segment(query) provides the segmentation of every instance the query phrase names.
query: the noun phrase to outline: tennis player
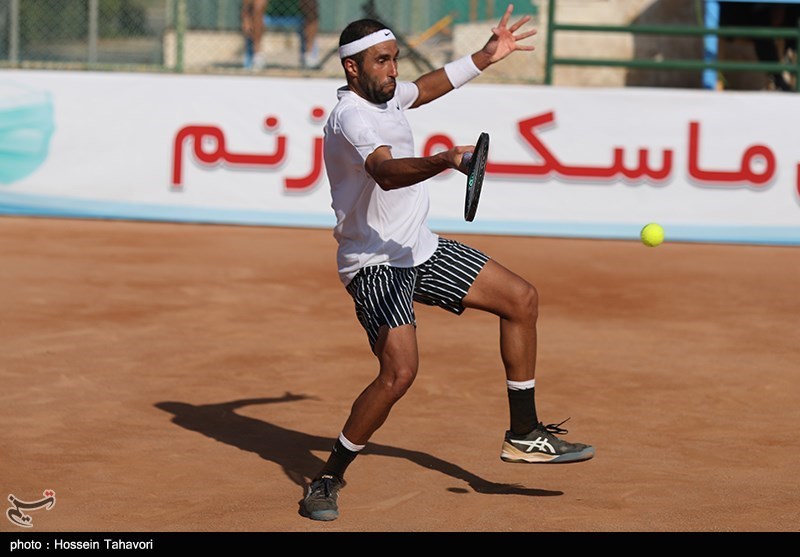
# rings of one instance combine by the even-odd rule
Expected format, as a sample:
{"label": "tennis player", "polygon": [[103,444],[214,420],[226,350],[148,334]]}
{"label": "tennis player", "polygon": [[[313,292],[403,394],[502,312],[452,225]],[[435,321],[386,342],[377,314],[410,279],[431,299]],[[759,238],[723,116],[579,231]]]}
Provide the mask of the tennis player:
{"label": "tennis player", "polygon": [[536,30],[521,30],[531,17],[526,16],[509,26],[513,8],[510,4],[485,46],[477,52],[454,61],[411,82],[397,81],[398,43],[392,31],[378,21],[363,18],[348,25],[341,34],[338,49],[347,84],[338,90],[338,101],[325,126],[324,154],[337,223],[333,232],[338,244],[337,260],[340,278],[354,301],[355,313],[379,362],[378,375],[356,399],[327,462],[311,482],[303,502],[304,514],[314,520],[332,520],[338,518],[338,493],[345,484],[344,473],[415,379],[419,363],[413,302],[437,306],[460,316],[468,307],[490,312],[499,317],[501,354],[507,380],[510,421],[500,456],[505,462],[554,463],[583,461],[594,457],[594,449],[589,445],[568,443],[556,436],[568,433],[556,425],[545,426],[537,417],[534,395],[537,333],[538,294],[530,283],[476,249],[433,233],[425,223],[430,205],[426,180],[450,168],[465,172],[464,153],[473,151],[474,146],[460,146],[426,157],[414,156],[413,135],[404,111],[427,104],[479,76],[484,69],[517,51],[532,51],[535,47],[519,42],[533,36]]}

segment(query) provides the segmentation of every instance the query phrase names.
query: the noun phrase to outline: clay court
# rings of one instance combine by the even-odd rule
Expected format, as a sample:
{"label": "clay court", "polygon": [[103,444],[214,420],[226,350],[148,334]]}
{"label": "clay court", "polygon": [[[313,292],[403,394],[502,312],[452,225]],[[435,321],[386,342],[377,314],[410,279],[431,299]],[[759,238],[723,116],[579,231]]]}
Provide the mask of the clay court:
{"label": "clay court", "polygon": [[[35,501],[45,488],[55,490],[58,503],[50,510],[32,511],[33,531],[434,532],[799,531],[800,493],[800,349],[798,342],[800,251],[797,247],[713,245],[670,243],[649,249],[637,242],[491,236],[451,235],[480,249],[537,285],[540,301],[537,407],[545,424],[568,420],[566,439],[594,444],[597,454],[590,462],[557,466],[506,464],[498,458],[509,414],[495,316],[469,311],[459,318],[436,308],[416,306],[421,360],[417,381],[348,472],[337,521],[320,524],[298,514],[306,483],[326,457],[355,397],[376,374],[376,363],[336,273],[334,240],[330,230],[0,217],[1,395],[2,496]],[[0,531],[24,532],[3,518]]]}

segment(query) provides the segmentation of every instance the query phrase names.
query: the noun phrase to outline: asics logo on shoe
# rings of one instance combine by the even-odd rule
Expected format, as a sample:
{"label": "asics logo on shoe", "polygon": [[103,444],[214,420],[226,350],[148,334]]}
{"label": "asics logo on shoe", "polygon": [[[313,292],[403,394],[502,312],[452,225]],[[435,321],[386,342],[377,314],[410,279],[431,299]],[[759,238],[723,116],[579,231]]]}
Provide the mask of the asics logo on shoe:
{"label": "asics logo on shoe", "polygon": [[548,442],[546,438],[538,437],[535,441],[519,440],[511,440],[516,445],[521,445],[526,446],[525,452],[529,453],[535,450],[542,452],[550,452],[556,455],[556,451],[552,445]]}

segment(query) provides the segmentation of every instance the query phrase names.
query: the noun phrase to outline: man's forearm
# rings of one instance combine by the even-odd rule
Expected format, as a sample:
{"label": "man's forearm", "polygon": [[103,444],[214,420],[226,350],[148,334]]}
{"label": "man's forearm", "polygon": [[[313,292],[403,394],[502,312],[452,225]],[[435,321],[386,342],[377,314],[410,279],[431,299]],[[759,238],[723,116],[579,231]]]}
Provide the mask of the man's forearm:
{"label": "man's forearm", "polygon": [[473,62],[480,71],[483,71],[491,65],[491,56],[487,54],[482,50],[476,52],[471,55]]}
{"label": "man's forearm", "polygon": [[380,187],[385,190],[397,189],[417,184],[434,176],[451,167],[450,163],[443,152],[429,157],[390,159],[384,160],[376,165],[372,170],[367,169]]}
{"label": "man's forearm", "polygon": [[[474,64],[474,68],[469,69],[470,63],[466,61],[466,69],[461,61],[451,64],[447,68],[441,68],[423,75],[415,81],[419,91],[419,95],[412,108],[424,105],[442,96],[475,77],[492,63],[490,57],[481,50],[471,55],[472,64]],[[457,74],[455,84],[453,78],[448,72]],[[448,69],[453,65],[457,69]]]}

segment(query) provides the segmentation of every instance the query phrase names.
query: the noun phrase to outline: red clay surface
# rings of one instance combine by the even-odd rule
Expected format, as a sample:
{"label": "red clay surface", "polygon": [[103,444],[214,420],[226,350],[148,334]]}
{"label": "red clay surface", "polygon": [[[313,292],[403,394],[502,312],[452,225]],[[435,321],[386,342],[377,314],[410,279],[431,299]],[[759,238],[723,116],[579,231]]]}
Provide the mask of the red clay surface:
{"label": "red clay surface", "polygon": [[[436,308],[417,306],[421,365],[417,381],[349,470],[338,521],[318,524],[297,513],[307,478],[316,473],[346,419],[352,401],[376,373],[376,363],[335,270],[335,243],[329,230],[0,218],[0,337],[2,341],[0,408],[1,496],[33,501],[47,488],[55,490],[58,504],[50,510],[32,511],[33,531],[404,531],[611,531],[797,531],[800,523],[800,348],[798,344],[800,248],[665,243],[652,249],[635,242],[451,235],[483,250],[536,285],[541,296],[536,406],[546,424],[570,418],[568,440],[592,443],[598,453],[590,462],[558,466],[506,464],[498,458],[509,415],[495,317],[470,310],[459,318]],[[0,531],[23,532],[3,517]]]}

